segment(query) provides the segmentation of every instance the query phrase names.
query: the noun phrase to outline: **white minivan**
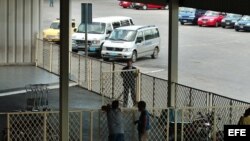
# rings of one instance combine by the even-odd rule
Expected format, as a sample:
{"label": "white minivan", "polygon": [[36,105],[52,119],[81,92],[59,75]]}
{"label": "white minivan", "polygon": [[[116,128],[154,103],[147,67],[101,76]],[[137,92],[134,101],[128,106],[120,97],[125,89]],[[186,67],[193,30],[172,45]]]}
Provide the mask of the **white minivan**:
{"label": "white minivan", "polygon": [[[92,54],[101,53],[101,49],[104,42],[109,36],[113,29],[124,26],[128,26],[133,25],[133,23],[132,18],[123,16],[112,16],[108,17],[103,17],[95,18],[93,19],[91,24],[88,24],[87,28],[88,44],[88,50],[89,54]],[[81,50],[84,51],[85,51],[85,24],[83,23],[81,23],[78,28],[76,32],[72,36],[72,51],[76,52]]]}
{"label": "white minivan", "polygon": [[112,32],[108,39],[104,42],[103,47],[101,53],[103,59],[105,60],[109,60],[110,58],[123,59],[130,59],[134,62],[140,57],[146,56],[150,56],[153,58],[157,58],[160,48],[160,36],[159,31],[157,27],[153,25],[149,25],[151,26],[129,26],[117,28]]}

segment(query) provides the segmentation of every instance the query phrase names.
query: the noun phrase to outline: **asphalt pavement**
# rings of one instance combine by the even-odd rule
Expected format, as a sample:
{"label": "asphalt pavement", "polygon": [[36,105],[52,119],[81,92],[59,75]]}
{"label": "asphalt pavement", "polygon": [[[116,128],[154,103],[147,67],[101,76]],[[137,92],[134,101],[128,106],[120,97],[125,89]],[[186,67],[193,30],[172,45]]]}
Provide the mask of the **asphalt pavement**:
{"label": "asphalt pavement", "polygon": [[[249,93],[250,89],[249,85],[250,79],[250,50],[249,46],[250,40],[249,41],[250,33],[246,32],[236,32],[232,29],[224,29],[220,27],[217,28],[213,27],[201,27],[190,25],[185,25],[183,26],[179,25],[179,61],[178,68],[179,66],[178,76],[179,74],[178,82],[182,84],[227,96],[233,98],[250,102],[250,97]],[[151,25],[153,24],[159,27],[161,38],[161,49],[158,59],[152,59],[148,56],[138,60],[135,64],[141,71],[157,77],[167,79],[168,77],[167,73],[168,51],[168,25],[169,15],[168,10],[145,10],[125,9],[119,6],[117,0],[72,0],[72,18],[76,19],[76,23],[79,24],[81,15],[81,3],[89,2],[93,4],[93,18],[104,16],[128,16],[133,18],[135,24],[140,25]],[[52,21],[59,17],[59,5],[58,1],[55,1],[55,7],[49,7],[49,6],[46,0],[43,6],[43,28],[48,27]]]}

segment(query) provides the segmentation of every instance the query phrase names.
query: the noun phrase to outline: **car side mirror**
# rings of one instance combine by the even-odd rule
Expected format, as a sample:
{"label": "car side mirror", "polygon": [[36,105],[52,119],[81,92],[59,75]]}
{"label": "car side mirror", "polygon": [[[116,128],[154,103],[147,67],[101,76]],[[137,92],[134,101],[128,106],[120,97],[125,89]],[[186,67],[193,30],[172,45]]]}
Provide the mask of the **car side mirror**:
{"label": "car side mirror", "polygon": [[109,30],[105,33],[107,34],[111,34],[111,31]]}

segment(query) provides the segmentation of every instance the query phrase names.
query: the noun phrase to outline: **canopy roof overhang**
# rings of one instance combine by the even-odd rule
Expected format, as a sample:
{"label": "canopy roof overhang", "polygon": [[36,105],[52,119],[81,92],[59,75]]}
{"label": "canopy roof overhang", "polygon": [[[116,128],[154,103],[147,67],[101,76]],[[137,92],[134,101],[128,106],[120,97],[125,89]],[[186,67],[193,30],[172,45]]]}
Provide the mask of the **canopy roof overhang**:
{"label": "canopy roof overhang", "polygon": [[[179,0],[179,6],[187,7],[196,8],[207,10],[221,11],[222,12],[235,13],[245,15],[250,15],[250,0]],[[125,1],[138,2],[154,4],[166,4],[170,1],[168,0],[127,0]]]}

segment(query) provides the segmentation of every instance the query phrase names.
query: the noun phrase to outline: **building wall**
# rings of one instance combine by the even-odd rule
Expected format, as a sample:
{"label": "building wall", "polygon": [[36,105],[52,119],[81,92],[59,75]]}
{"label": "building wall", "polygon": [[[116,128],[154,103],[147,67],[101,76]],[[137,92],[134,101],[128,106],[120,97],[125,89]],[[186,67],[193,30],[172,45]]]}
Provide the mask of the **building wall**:
{"label": "building wall", "polygon": [[41,8],[44,0],[0,0],[0,39],[0,64],[27,64],[35,62],[35,57],[36,35],[41,29],[41,12]]}

